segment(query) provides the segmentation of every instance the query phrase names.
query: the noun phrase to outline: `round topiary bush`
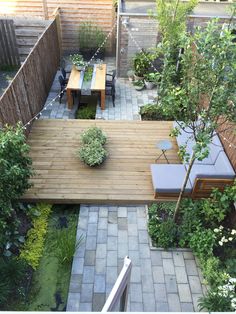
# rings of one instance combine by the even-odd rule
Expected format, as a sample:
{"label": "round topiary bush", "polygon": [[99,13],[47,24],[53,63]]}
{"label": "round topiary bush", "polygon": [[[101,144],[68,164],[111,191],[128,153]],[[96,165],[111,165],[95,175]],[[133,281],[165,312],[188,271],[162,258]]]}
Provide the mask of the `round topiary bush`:
{"label": "round topiary bush", "polygon": [[107,137],[106,136],[101,129],[95,126],[93,127],[91,127],[82,133],[81,138],[82,144],[88,144],[94,141],[95,140],[99,142],[100,142],[101,145],[104,145],[106,142]]}
{"label": "round topiary bush", "polygon": [[79,158],[86,164],[91,167],[96,166],[102,164],[108,155],[107,151],[104,148],[99,140],[95,139],[96,140],[91,141],[87,144],[82,145],[78,152]]}

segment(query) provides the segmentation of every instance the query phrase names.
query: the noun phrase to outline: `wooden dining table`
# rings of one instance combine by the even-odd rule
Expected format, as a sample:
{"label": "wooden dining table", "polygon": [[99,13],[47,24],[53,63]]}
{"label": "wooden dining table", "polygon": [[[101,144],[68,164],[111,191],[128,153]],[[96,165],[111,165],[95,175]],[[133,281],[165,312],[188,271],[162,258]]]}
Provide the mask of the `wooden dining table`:
{"label": "wooden dining table", "polygon": [[[98,65],[96,63],[95,67],[96,66],[95,76],[92,81],[91,86],[91,91],[101,92],[100,93],[100,97],[101,109],[104,110],[105,108],[105,93],[106,73],[106,64]],[[81,71],[79,71],[73,66],[72,70],[70,74],[66,90],[67,98],[68,109],[72,109],[73,107],[73,99],[72,92],[75,91],[81,91],[80,81],[81,79]]]}

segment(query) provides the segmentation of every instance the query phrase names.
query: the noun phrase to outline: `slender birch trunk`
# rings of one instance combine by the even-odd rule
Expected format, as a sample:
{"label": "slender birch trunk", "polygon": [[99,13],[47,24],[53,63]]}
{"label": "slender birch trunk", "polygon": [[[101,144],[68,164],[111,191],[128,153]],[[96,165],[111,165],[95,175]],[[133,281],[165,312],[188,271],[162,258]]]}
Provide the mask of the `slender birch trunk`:
{"label": "slender birch trunk", "polygon": [[190,173],[195,160],[195,153],[193,153],[191,157],[188,169],[184,179],[182,187],[179,195],[175,209],[174,215],[173,220],[174,218],[174,222],[176,222],[179,214],[180,206],[181,201],[184,193],[187,182],[189,178]]}

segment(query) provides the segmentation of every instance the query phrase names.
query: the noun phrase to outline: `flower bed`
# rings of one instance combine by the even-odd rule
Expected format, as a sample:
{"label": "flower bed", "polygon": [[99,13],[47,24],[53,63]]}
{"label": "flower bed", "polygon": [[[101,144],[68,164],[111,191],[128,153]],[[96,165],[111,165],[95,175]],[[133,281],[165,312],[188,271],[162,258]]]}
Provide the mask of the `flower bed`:
{"label": "flower bed", "polygon": [[231,187],[227,187],[223,193],[215,190],[209,199],[194,201],[187,199],[182,202],[181,211],[177,224],[173,220],[173,216],[174,208],[173,203],[160,203],[149,206],[149,218],[148,227],[152,242],[158,246],[167,248],[172,247],[191,248],[193,252],[198,259],[206,282],[209,288],[206,296],[199,301],[200,309],[206,309],[209,311],[232,311],[236,309],[236,278],[236,249],[235,210],[233,203],[236,199],[236,183]]}

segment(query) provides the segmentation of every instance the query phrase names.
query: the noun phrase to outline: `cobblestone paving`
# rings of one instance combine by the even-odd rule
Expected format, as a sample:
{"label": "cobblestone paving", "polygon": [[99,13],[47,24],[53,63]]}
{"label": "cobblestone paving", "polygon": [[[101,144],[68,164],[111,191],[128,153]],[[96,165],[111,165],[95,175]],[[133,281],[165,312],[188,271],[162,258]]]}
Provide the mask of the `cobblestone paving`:
{"label": "cobblestone paving", "polygon": [[162,312],[197,311],[197,299],[202,296],[203,288],[201,282],[201,273],[191,252],[177,251],[173,250],[167,251],[150,250],[147,228],[146,210],[144,206],[127,207],[105,206],[95,206],[81,205],[79,222],[77,232],[77,238],[83,235],[84,239],[83,243],[76,252],[73,262],[67,307],[67,311],[100,311],[113,286],[122,267],[124,258],[127,254],[131,259],[133,263],[128,304],[128,311],[147,312],[157,311]]}
{"label": "cobblestone paving", "polygon": [[[99,106],[97,106],[96,119],[123,120],[134,120],[139,119],[139,107],[145,104],[152,102],[157,93],[157,89],[138,91],[136,91],[131,82],[126,79],[120,79],[120,78],[116,80],[116,92],[115,107],[113,107],[111,96],[106,96],[106,108],[103,112]],[[58,99],[52,103],[52,105],[42,112],[41,118],[46,119],[71,119],[75,118],[75,114],[77,110],[78,106],[78,98],[75,98],[75,103],[73,109],[69,110],[66,103],[66,95],[65,93],[60,104]],[[61,74],[58,70],[57,72],[45,105],[46,106],[59,94],[60,88],[58,77]],[[110,73],[115,69],[115,58],[106,58],[104,62],[107,64],[107,72]],[[66,69],[68,72],[71,68],[71,65],[67,64]]]}

